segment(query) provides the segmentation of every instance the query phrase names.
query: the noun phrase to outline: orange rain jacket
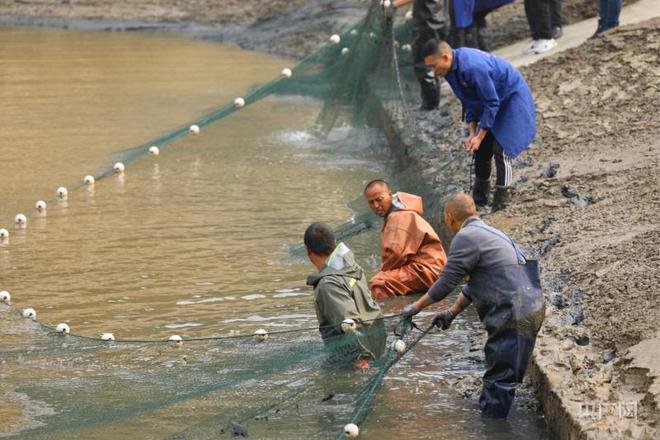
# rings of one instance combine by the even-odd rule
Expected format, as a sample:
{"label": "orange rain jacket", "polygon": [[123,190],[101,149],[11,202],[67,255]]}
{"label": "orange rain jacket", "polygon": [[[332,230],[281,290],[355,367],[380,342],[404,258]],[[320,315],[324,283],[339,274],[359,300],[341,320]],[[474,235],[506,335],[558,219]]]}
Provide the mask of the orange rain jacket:
{"label": "orange rain jacket", "polygon": [[415,292],[425,292],[438,278],[447,260],[446,254],[438,236],[430,224],[422,217],[423,211],[423,202],[420,196],[399,192],[393,196],[393,205],[392,210],[386,217],[381,230],[381,248],[382,262],[379,268],[379,272],[370,280],[369,285],[374,297],[381,300],[391,296],[402,295]]}

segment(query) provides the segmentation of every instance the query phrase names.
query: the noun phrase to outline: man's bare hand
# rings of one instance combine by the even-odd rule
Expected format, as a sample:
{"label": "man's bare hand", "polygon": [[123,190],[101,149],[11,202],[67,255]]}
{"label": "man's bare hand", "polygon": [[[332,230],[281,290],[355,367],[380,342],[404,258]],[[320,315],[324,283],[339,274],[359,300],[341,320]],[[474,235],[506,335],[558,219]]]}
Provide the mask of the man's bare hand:
{"label": "man's bare hand", "polygon": [[475,136],[469,137],[466,141],[466,151],[470,152],[471,153],[478,151],[480,147],[482,140],[481,136],[476,135]]}

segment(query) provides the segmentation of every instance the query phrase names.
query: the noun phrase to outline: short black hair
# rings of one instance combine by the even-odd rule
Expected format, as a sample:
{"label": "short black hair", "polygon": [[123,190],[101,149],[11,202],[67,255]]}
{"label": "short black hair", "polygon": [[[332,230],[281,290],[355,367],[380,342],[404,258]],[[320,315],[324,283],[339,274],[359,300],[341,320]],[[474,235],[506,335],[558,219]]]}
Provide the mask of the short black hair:
{"label": "short black hair", "polygon": [[440,53],[440,55],[447,51],[451,51],[452,49],[450,45],[446,41],[440,40],[430,39],[432,40],[427,41],[422,48],[422,54],[423,58]]}
{"label": "short black hair", "polygon": [[365,192],[373,186],[377,184],[379,184],[383,185],[389,190],[390,190],[390,186],[389,186],[388,182],[383,179],[374,179],[367,183],[363,191],[364,194]]}
{"label": "short black hair", "polygon": [[319,222],[315,222],[309,225],[304,234],[304,243],[308,250],[317,255],[321,255],[328,256],[333,252],[336,246],[336,238],[332,229],[326,224]]}

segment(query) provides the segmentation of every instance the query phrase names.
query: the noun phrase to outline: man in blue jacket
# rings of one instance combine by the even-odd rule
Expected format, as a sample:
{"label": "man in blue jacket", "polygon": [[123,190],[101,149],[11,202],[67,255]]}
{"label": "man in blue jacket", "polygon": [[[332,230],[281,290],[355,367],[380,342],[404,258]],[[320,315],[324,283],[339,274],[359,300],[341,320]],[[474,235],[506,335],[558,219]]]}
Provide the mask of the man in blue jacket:
{"label": "man in blue jacket", "polygon": [[497,172],[492,210],[496,211],[505,208],[508,202],[512,175],[511,161],[530,145],[536,134],[535,108],[531,92],[526,82],[518,70],[505,60],[494,55],[470,48],[453,49],[444,41],[431,41],[424,46],[424,57],[426,64],[432,68],[436,75],[443,76],[463,105],[464,118],[468,125],[469,136],[465,142],[466,150],[474,154],[476,179],[473,189],[473,197],[477,205],[484,206],[488,204],[490,189],[491,161],[494,155]]}
{"label": "man in blue jacket", "polygon": [[431,304],[445,298],[466,278],[466,283],[453,305],[436,316],[433,323],[444,329],[448,329],[455,317],[471,304],[475,306],[479,317],[489,335],[484,349],[486,369],[483,379],[483,387],[479,402],[483,416],[490,418],[506,418],[515,395],[516,386],[522,381],[534,348],[537,335],[544,318],[544,301],[539,278],[538,268],[535,261],[526,259],[516,244],[504,233],[487,225],[480,219],[474,202],[468,195],[460,193],[451,197],[445,205],[444,216],[445,223],[455,235],[452,241],[447,263],[440,277],[422,298],[404,308],[404,315],[412,316]]}

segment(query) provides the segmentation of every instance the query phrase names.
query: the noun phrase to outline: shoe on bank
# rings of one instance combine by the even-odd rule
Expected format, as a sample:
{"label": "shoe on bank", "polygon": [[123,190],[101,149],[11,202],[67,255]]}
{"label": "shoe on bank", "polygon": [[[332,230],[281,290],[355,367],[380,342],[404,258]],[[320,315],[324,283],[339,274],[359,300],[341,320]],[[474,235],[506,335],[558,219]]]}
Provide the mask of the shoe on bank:
{"label": "shoe on bank", "polygon": [[556,40],[554,39],[538,39],[540,40],[536,40],[536,43],[533,49],[533,53],[539,54],[547,52],[551,50],[557,46]]}

